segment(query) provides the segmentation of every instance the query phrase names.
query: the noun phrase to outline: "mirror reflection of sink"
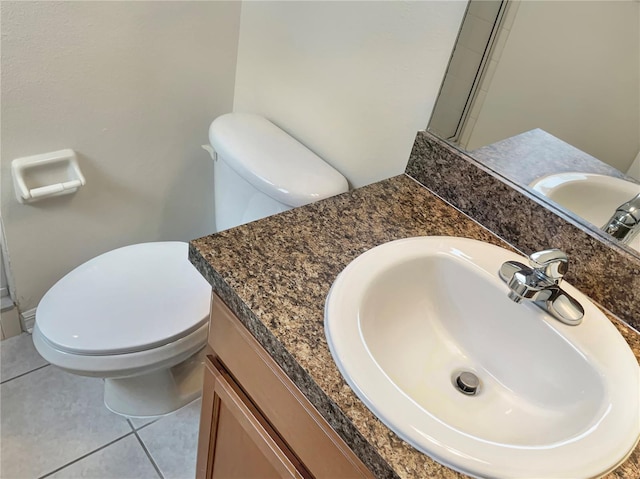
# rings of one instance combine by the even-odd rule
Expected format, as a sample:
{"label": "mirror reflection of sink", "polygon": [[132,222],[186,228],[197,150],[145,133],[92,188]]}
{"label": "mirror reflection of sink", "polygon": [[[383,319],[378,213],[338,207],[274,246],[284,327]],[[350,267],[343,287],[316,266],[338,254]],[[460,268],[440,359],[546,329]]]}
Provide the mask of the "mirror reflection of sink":
{"label": "mirror reflection of sink", "polygon": [[[622,179],[604,175],[585,173],[569,172],[549,175],[539,178],[529,185],[533,190],[540,193],[567,209],[600,228],[609,220],[616,208],[640,193],[640,184],[633,183]],[[640,252],[640,236],[637,236],[629,245],[636,250]]]}
{"label": "mirror reflection of sink", "polygon": [[524,259],[504,249],[471,239],[444,237],[418,237],[391,242],[369,250],[350,263],[336,279],[327,298],[325,310],[325,330],[332,355],[347,383],[380,420],[420,451],[451,468],[479,477],[529,478],[594,477],[608,472],[628,456],[640,435],[640,368],[628,345],[608,319],[585,296],[565,282],[562,287],[582,304],[586,312],[581,326],[565,326],[531,303],[516,304],[507,298],[508,287],[497,276],[503,261]]}

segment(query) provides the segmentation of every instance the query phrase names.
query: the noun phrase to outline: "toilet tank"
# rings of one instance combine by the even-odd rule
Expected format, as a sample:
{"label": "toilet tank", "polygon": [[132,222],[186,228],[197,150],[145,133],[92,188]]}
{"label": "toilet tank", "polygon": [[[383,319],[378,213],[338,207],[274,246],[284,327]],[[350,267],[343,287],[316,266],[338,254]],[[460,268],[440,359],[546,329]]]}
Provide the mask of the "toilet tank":
{"label": "toilet tank", "polygon": [[229,113],[214,119],[209,130],[209,140],[217,155],[214,165],[215,230],[220,231],[348,191],[348,181],[336,170],[302,144],[265,118],[258,115],[245,113]]}

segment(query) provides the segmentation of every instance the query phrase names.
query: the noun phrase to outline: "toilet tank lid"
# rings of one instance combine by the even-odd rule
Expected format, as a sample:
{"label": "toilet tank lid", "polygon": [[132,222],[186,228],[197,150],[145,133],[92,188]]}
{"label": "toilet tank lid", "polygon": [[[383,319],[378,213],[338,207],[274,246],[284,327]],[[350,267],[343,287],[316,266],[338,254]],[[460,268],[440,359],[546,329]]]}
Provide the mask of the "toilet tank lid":
{"label": "toilet tank lid", "polygon": [[209,141],[218,154],[218,161],[225,161],[233,170],[263,193],[282,203],[294,207],[300,206],[347,191],[348,187],[347,180],[341,174],[313,152],[264,117],[255,114],[243,113],[229,113],[216,118],[212,123],[209,130]]}

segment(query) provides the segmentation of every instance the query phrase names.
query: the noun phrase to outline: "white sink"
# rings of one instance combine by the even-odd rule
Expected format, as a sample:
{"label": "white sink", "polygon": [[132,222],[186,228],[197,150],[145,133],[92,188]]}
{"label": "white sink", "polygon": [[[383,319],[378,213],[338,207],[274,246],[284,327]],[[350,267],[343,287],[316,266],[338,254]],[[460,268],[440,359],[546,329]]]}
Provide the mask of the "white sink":
{"label": "white sink", "polygon": [[[565,282],[562,288],[581,303],[586,312],[581,326],[565,326],[531,303],[516,304],[507,298],[508,287],[497,277],[501,264],[508,260],[527,260],[502,248],[470,239],[445,237],[415,237],[383,244],[359,256],[340,273],[329,292],[325,309],[325,329],[331,353],[348,384],[377,417],[411,445],[453,469],[478,477],[524,478],[596,477],[611,470],[628,456],[640,436],[640,368],[630,348],[609,320],[583,295]],[[465,395],[453,384],[461,371],[473,372],[481,382],[476,396]]]}
{"label": "white sink", "polygon": [[[616,208],[640,193],[640,184],[633,183],[622,179],[604,175],[572,172],[549,175],[539,178],[528,186],[572,212],[600,228],[610,219]],[[640,252],[640,235],[629,245]]]}

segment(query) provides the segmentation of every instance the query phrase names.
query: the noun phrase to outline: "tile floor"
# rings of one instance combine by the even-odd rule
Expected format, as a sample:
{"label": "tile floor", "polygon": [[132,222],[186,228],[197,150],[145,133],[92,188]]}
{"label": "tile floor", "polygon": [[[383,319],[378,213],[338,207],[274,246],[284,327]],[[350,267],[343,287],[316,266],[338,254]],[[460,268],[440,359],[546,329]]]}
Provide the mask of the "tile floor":
{"label": "tile floor", "polygon": [[59,479],[92,478],[103,479],[193,479],[195,472],[195,461],[200,408],[200,399],[170,415],[151,420],[127,419],[105,409],[102,397],[102,380],[72,375],[46,363],[35,350],[28,333],[0,342],[0,479],[54,478]]}

